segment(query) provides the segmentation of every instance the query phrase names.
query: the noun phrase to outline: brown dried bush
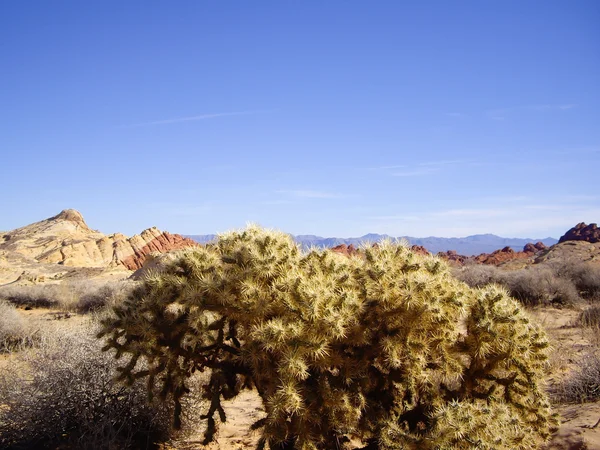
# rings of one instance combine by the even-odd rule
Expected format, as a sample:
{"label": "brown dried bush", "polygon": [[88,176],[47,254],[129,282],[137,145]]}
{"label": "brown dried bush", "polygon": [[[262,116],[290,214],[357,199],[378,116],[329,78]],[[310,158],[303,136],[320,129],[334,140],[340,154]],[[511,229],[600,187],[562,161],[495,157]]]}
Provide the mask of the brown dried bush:
{"label": "brown dried bush", "polygon": [[108,305],[114,305],[126,297],[134,282],[126,280],[111,282],[84,280],[80,281],[65,282],[60,284],[8,285],[0,287],[0,297],[18,306],[30,308],[53,308],[84,313],[98,310]]}
{"label": "brown dried bush", "polygon": [[0,300],[0,352],[9,352],[22,346],[27,346],[33,343],[35,339],[36,333],[23,319],[19,314],[14,306],[6,302]]}
{"label": "brown dried bush", "polygon": [[555,397],[557,401],[564,402],[571,402],[575,403],[592,402],[600,400],[600,351],[595,349],[584,356],[580,362],[577,369],[560,387]]}
{"label": "brown dried bush", "polygon": [[508,288],[511,296],[517,299],[526,306],[547,305],[572,305],[581,301],[576,285],[566,272],[557,272],[557,267],[545,264],[540,264],[517,270],[503,270],[494,266],[476,265],[469,265],[453,271],[454,276],[473,287],[480,287],[490,284],[498,284]]}
{"label": "brown dried bush", "polygon": [[148,403],[145,385],[138,382],[129,387],[115,382],[113,378],[117,365],[112,355],[100,351],[101,344],[93,337],[95,326],[90,321],[83,326],[45,334],[38,347],[21,352],[16,363],[0,372],[0,432],[0,448],[12,449],[65,448],[97,449],[104,448],[154,448],[157,442],[168,440],[172,436],[171,417],[172,412],[166,403]]}

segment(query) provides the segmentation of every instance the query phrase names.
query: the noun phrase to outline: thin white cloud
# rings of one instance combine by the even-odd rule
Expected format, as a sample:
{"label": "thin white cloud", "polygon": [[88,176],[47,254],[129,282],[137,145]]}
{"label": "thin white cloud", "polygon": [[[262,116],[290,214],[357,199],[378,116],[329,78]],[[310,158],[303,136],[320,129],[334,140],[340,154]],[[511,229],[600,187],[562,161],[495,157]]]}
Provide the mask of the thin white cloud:
{"label": "thin white cloud", "polygon": [[313,190],[278,190],[277,193],[286,194],[290,195],[297,198],[302,198],[325,199],[332,199],[342,197],[338,194],[328,192]]}
{"label": "thin white cloud", "polygon": [[148,122],[129,125],[124,127],[127,128],[170,124],[186,122],[198,121],[216,118],[221,117],[234,116],[251,115],[272,112],[268,110],[252,110],[250,111],[227,112],[221,113],[213,113],[191,116],[167,119]]}
{"label": "thin white cloud", "polygon": [[261,202],[262,205],[274,206],[277,205],[286,205],[294,203],[290,200],[266,200]]}
{"label": "thin white cloud", "polygon": [[475,160],[465,159],[456,159],[454,160],[443,160],[424,162],[417,164],[420,166],[443,166],[461,164],[472,162]]}
{"label": "thin white cloud", "polygon": [[392,176],[397,177],[409,177],[424,176],[439,172],[440,169],[436,167],[429,167],[427,168],[418,168],[416,169],[392,173]]}
{"label": "thin white cloud", "polygon": [[366,168],[369,170],[387,170],[403,168],[409,167],[406,165],[400,164],[398,165],[390,165],[384,166],[372,167]]}
{"label": "thin white cloud", "polygon": [[[443,168],[460,164],[464,165],[467,164],[472,165],[477,161],[470,159],[451,159],[449,160],[425,161],[408,165],[403,164],[374,167],[368,168],[368,170],[377,171],[382,171],[387,172],[390,176],[399,177],[409,177],[424,176],[439,172]],[[395,170],[397,169],[405,169],[403,170]]]}
{"label": "thin white cloud", "polygon": [[402,213],[367,217],[366,227],[374,232],[390,234],[394,236],[405,235],[421,237],[426,236],[455,237],[486,233],[491,233],[507,237],[540,238],[551,236],[557,238],[576,224],[583,221],[587,223],[596,222],[600,216],[600,207],[596,204],[552,201],[548,202],[502,205],[496,208],[484,207],[460,208],[431,211],[415,212],[407,211]]}

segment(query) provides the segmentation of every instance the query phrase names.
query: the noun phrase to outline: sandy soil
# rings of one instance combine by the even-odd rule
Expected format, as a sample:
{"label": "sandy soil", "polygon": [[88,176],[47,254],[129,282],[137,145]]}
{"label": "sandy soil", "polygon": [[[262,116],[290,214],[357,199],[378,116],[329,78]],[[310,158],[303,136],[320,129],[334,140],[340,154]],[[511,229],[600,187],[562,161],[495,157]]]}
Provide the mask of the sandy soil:
{"label": "sandy soil", "polygon": [[[580,311],[569,309],[540,308],[531,313],[532,317],[545,328],[550,338],[553,348],[550,363],[550,372],[547,380],[549,392],[555,392],[559,384],[569,373],[577,368],[578,361],[589,350],[592,345],[597,345],[598,336],[594,336],[592,332],[581,328],[574,325]],[[574,450],[579,449],[600,450],[600,424],[593,428],[600,419],[600,402],[591,403],[564,405],[556,405],[555,410],[560,415],[561,427],[546,447],[547,450]]]}

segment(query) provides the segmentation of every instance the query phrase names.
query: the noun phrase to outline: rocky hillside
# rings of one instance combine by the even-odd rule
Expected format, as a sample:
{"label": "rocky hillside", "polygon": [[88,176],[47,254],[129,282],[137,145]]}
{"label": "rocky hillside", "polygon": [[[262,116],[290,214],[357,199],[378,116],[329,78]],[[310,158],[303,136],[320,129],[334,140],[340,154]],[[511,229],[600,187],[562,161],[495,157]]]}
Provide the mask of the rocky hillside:
{"label": "rocky hillside", "polygon": [[6,260],[15,260],[15,255],[43,264],[56,264],[69,267],[102,268],[120,268],[130,270],[139,269],[148,255],[154,252],[162,253],[172,250],[198,245],[195,241],[176,234],[161,231],[155,227],[147,229],[131,238],[119,233],[106,235],[89,227],[77,210],[68,209],[55,216],[3,234],[0,238],[0,252]]}

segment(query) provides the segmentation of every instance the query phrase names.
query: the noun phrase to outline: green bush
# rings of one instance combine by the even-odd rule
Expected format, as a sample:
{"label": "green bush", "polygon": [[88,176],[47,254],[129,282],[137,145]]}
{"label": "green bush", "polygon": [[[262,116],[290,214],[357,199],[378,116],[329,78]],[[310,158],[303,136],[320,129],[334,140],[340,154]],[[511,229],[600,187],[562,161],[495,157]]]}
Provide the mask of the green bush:
{"label": "green bush", "polygon": [[417,255],[403,246],[385,242],[352,258],[317,249],[304,255],[289,236],[254,227],[220,236],[216,245],[186,250],[166,268],[149,276],[105,321],[100,336],[106,339],[105,349],[115,349],[118,357],[127,357],[127,364],[119,370],[119,377],[129,383],[144,377],[150,386],[158,386],[162,399],[173,398],[176,426],[190,377],[195,371],[211,370],[203,396],[211,403],[206,418],[206,442],[213,440],[217,418],[227,420],[221,401],[233,398],[244,388],[255,388],[263,401],[267,416],[253,425],[263,433],[258,447],[276,449],[328,449],[348,447],[348,436],[358,438],[371,449],[534,449],[548,438],[556,422],[540,384],[546,363],[548,342],[544,333],[530,322],[517,302],[498,286],[474,290],[454,278],[444,262],[434,257]]}

